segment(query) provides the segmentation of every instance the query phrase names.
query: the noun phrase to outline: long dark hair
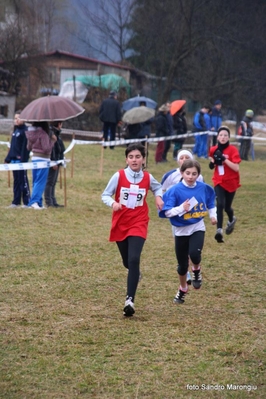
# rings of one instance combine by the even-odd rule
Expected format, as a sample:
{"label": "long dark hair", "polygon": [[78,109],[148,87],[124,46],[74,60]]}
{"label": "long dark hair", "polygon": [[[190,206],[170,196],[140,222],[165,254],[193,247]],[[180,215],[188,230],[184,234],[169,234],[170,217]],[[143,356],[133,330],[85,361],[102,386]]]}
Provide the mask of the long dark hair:
{"label": "long dark hair", "polygon": [[49,126],[48,122],[42,121],[35,121],[37,122],[33,122],[32,125],[32,126],[37,127],[41,127],[48,135],[49,133]]}

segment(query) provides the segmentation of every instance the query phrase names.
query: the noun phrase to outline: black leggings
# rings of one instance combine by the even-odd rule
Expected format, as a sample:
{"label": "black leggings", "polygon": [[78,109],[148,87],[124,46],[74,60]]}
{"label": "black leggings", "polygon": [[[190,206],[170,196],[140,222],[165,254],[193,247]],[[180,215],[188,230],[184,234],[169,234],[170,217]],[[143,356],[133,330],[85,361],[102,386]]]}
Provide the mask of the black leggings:
{"label": "black leggings", "polygon": [[223,224],[223,211],[225,211],[228,216],[229,222],[233,221],[234,212],[231,206],[235,195],[235,192],[229,192],[227,191],[219,185],[218,185],[216,186],[215,187],[216,198],[217,204],[217,228],[222,228]]}
{"label": "black leggings", "polygon": [[128,236],[125,240],[116,242],[120,252],[122,258],[123,264],[128,270],[127,283],[127,296],[132,298],[133,302],[139,281],[140,267],[139,269],[140,262],[140,258],[143,247],[145,242],[144,238],[136,236]]}
{"label": "black leggings", "polygon": [[178,263],[178,268],[177,270],[179,275],[183,276],[187,273],[189,264],[188,257],[190,257],[192,263],[196,265],[200,264],[201,260],[201,254],[204,243],[205,231],[195,231],[192,235],[188,236],[175,236],[175,248],[176,256]]}

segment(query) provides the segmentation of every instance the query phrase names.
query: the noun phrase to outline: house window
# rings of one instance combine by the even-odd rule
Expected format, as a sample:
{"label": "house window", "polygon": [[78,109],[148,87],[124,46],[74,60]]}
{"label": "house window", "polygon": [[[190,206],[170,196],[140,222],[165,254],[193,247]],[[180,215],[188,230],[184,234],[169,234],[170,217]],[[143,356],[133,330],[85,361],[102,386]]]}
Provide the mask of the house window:
{"label": "house window", "polygon": [[9,116],[8,115],[8,106],[6,105],[2,106],[0,106],[0,114],[5,117]]}

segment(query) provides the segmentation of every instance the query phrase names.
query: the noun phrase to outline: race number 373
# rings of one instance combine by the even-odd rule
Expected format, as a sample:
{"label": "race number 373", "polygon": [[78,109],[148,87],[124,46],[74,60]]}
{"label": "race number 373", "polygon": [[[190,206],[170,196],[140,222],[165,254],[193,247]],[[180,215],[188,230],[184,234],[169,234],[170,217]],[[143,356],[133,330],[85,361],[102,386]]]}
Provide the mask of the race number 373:
{"label": "race number 373", "polygon": [[120,203],[128,208],[134,209],[134,208],[139,206],[143,206],[145,194],[146,194],[146,189],[141,188],[140,189],[138,185],[131,185],[131,187],[130,188],[122,187],[120,191]]}

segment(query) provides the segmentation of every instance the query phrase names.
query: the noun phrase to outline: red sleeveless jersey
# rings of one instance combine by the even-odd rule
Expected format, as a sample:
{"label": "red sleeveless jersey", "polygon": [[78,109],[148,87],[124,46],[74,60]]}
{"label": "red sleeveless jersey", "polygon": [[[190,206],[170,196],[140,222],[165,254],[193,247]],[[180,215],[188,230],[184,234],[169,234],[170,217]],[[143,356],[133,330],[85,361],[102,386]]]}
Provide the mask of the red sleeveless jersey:
{"label": "red sleeveless jersey", "polygon": [[148,172],[144,172],[143,179],[138,183],[139,189],[136,205],[134,209],[128,208],[125,205],[131,183],[127,179],[124,170],[119,170],[119,180],[115,195],[115,201],[122,204],[122,209],[118,211],[113,211],[112,222],[109,241],[122,241],[129,236],[138,236],[146,239],[149,219],[148,210],[148,206],[146,202],[146,198],[150,185],[150,176]]}

